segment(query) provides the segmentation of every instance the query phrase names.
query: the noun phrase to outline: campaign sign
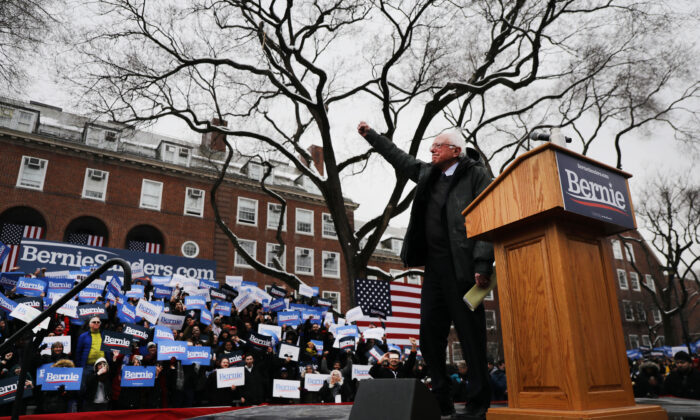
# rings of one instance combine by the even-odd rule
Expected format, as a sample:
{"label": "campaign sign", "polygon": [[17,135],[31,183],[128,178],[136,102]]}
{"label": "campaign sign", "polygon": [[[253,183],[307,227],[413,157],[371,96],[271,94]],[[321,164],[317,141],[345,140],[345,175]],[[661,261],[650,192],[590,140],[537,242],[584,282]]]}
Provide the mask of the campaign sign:
{"label": "campaign sign", "polygon": [[211,347],[207,346],[187,346],[185,357],[182,360],[182,365],[191,365],[197,363],[202,366],[210,366],[212,354],[211,353]]}
{"label": "campaign sign", "polygon": [[116,350],[124,354],[129,353],[130,347],[133,340],[133,336],[129,334],[111,331],[103,331],[102,335],[103,335],[101,350],[109,353],[112,350]]}
{"label": "campaign sign", "polygon": [[338,339],[339,343],[339,348],[343,350],[350,348],[354,349],[355,345],[355,337],[353,336],[348,336]]}
{"label": "campaign sign", "polygon": [[128,335],[132,336],[136,340],[143,341],[147,341],[149,336],[148,330],[144,327],[139,325],[133,324],[124,324],[123,328],[123,332]]}
{"label": "campaign sign", "polygon": [[224,353],[221,358],[225,358],[229,360],[229,364],[232,366],[242,366],[245,364],[244,357],[244,353],[241,351],[233,351],[235,352],[228,353]]}
{"label": "campaign sign", "polygon": [[232,386],[242,386],[245,384],[245,380],[244,367],[232,367],[224,369],[216,369],[217,381],[217,388],[229,388]]}
{"label": "campaign sign", "polygon": [[270,302],[269,307],[270,311],[274,312],[278,312],[283,311],[286,307],[286,302],[284,298],[278,298],[280,299],[275,299]]}
{"label": "campaign sign", "polygon": [[278,325],[283,326],[289,325],[293,326],[297,326],[301,324],[300,312],[296,311],[285,311],[283,312],[278,312],[277,319]]}
{"label": "campaign sign", "polygon": [[305,322],[308,318],[309,319],[311,324],[316,324],[321,325],[321,316],[317,311],[313,310],[307,310],[309,309],[302,311],[302,318]]}
{"label": "campaign sign", "polygon": [[204,325],[211,325],[212,323],[212,314],[206,307],[201,309],[200,314],[200,322]]}
{"label": "campaign sign", "polygon": [[157,360],[169,360],[174,357],[179,360],[183,361],[186,356],[187,348],[187,342],[182,341],[162,340],[157,343]]}
{"label": "campaign sign", "polygon": [[242,281],[240,286],[242,287],[246,287],[250,286],[251,287],[257,287],[258,285],[258,283],[257,282],[249,281]]}
{"label": "campaign sign", "polygon": [[348,323],[353,322],[359,320],[364,317],[362,310],[360,306],[356,306],[358,307],[353,308],[346,312],[346,317],[345,317]]}
{"label": "campaign sign", "polygon": [[376,328],[368,328],[363,331],[363,336],[366,340],[373,339],[377,340],[382,341],[385,333],[384,329],[380,327]]}
{"label": "campaign sign", "polygon": [[36,297],[40,296],[45,291],[46,287],[46,282],[43,281],[36,278],[20,277],[17,282],[16,287],[16,293],[26,296]]}
{"label": "campaign sign", "polygon": [[132,277],[132,278],[136,279],[146,277],[143,267],[141,263],[137,262],[136,262],[132,264],[131,263]]}
{"label": "campaign sign", "polygon": [[277,397],[295,399],[300,399],[300,381],[295,380],[291,380],[273,379],[273,397]]}
{"label": "campaign sign", "polygon": [[171,277],[172,276],[150,276],[150,280],[152,285],[155,286],[166,286],[170,283]]}
{"label": "campaign sign", "polygon": [[63,353],[70,354],[71,352],[71,336],[52,336],[50,337],[45,337],[42,341],[42,345],[46,343],[46,347],[39,353],[42,355],[50,355],[51,351],[51,346],[56,342],[60,342],[63,346]]}
{"label": "campaign sign", "polygon": [[309,286],[304,284],[300,284],[298,289],[298,293],[303,296],[308,297],[313,297],[314,293],[314,292],[313,288]]}
{"label": "campaign sign", "polygon": [[225,281],[226,285],[230,286],[231,288],[236,289],[241,285],[243,281],[242,276],[232,276],[228,275],[225,277]]}
{"label": "campaign sign", "polygon": [[26,297],[22,298],[16,299],[16,303],[18,304],[22,303],[33,308],[40,310],[42,310],[43,299],[39,297]]}
{"label": "campaign sign", "polygon": [[154,335],[153,340],[154,342],[158,342],[160,340],[169,340],[171,341],[175,339],[172,331],[170,328],[158,325],[154,327]]}
{"label": "campaign sign", "polygon": [[307,373],[305,376],[304,388],[308,391],[314,392],[318,392],[322,388],[324,383],[330,376],[329,374],[311,374]]}
{"label": "campaign sign", "polygon": [[[50,271],[65,270],[67,266],[75,270],[81,267],[95,264],[100,265],[112,258],[120,258],[126,260],[133,267],[136,262],[141,266],[146,276],[158,276],[185,275],[200,278],[215,279],[216,262],[212,260],[180,257],[164,254],[157,254],[102,247],[93,247],[85,245],[78,246],[73,244],[36,239],[23,238],[18,263],[26,272],[32,272],[39,268],[45,267]],[[120,266],[113,266],[106,275],[123,275],[123,271]]]}
{"label": "campaign sign", "polygon": [[45,374],[42,389],[44,391],[56,391],[59,387],[64,386],[66,391],[79,391],[82,380],[83,368],[55,368],[47,368]]}
{"label": "campaign sign", "polygon": [[15,273],[3,273],[0,276],[0,284],[5,290],[10,289],[10,290],[16,287],[19,277],[25,273],[17,273],[18,275],[14,275]]}
{"label": "campaign sign", "polygon": [[324,349],[323,341],[317,340],[310,340],[314,345],[319,355],[323,353],[323,347]]}
{"label": "campaign sign", "polygon": [[[18,303],[12,312],[8,315],[13,318],[21,320],[28,323],[35,319],[35,318],[41,314],[41,311],[24,304]],[[32,329],[35,333],[42,329],[47,329],[49,325],[50,319],[46,317],[40,324]]]}
{"label": "campaign sign", "polygon": [[260,334],[254,332],[250,332],[250,336],[248,338],[248,342],[253,345],[255,349],[261,350],[265,350],[269,347],[272,347],[273,343],[272,342],[273,340],[271,336]]}
{"label": "campaign sign", "polygon": [[289,306],[289,310],[298,311],[301,313],[303,311],[309,309],[309,307],[308,306],[304,304],[294,303],[289,303],[288,308]]}
{"label": "campaign sign", "polygon": [[186,291],[189,295],[191,297],[195,297],[195,296],[204,298],[206,302],[210,301],[209,289],[204,288],[200,289],[196,289],[190,288],[191,289],[186,289]]}
{"label": "campaign sign", "polygon": [[18,304],[11,299],[2,294],[0,294],[0,309],[8,313],[12,312],[15,308]]}
{"label": "campaign sign", "polygon": [[47,288],[55,290],[63,290],[64,293],[72,289],[75,281],[63,279],[47,278]]}
{"label": "campaign sign", "polygon": [[369,371],[373,365],[362,365],[352,364],[352,374],[351,378],[359,380],[372,379],[371,374],[370,376]]}
{"label": "campaign sign", "polygon": [[210,289],[210,298],[214,300],[218,300],[223,301],[227,300],[228,297],[227,294],[220,290],[216,289]]}
{"label": "campaign sign", "polygon": [[78,318],[78,314],[77,310],[78,306],[78,302],[74,300],[69,300],[61,307],[55,312],[73,318]]}
{"label": "campaign sign", "polygon": [[280,341],[282,334],[282,328],[276,325],[262,324],[258,324],[258,333],[266,335],[273,337],[276,341]]}
{"label": "campaign sign", "polygon": [[186,288],[193,288],[195,289],[199,287],[199,279],[177,274],[173,274],[170,281],[167,285],[170,287],[177,287],[185,289]]}
{"label": "campaign sign", "polygon": [[122,304],[120,303],[117,304],[117,316],[120,321],[124,323],[134,323],[137,321],[136,310],[134,306],[126,302]]}
{"label": "campaign sign", "polygon": [[[12,402],[16,399],[17,386],[18,378],[16,375],[11,377],[0,380],[0,405],[6,404]],[[32,396],[32,388],[25,386],[23,395],[23,399],[27,398]],[[3,261],[0,259],[0,263]]]}
{"label": "campaign sign", "polygon": [[130,290],[125,293],[126,298],[129,299],[133,298],[134,299],[140,299],[144,297],[144,287],[145,286],[136,284],[137,285],[132,285]]}
{"label": "campaign sign", "polygon": [[341,338],[347,336],[352,336],[357,337],[359,334],[358,329],[356,325],[347,325],[345,326],[337,327],[336,330],[335,336]]}
{"label": "campaign sign", "polygon": [[200,284],[198,285],[202,288],[213,289],[215,289],[219,287],[219,285],[218,281],[214,280],[204,279],[200,279]]}
{"label": "campaign sign", "polygon": [[79,318],[84,322],[95,316],[96,316],[103,320],[108,318],[105,308],[105,304],[89,304],[85,305],[79,305],[77,308],[77,313]]}
{"label": "campaign sign", "polygon": [[571,212],[621,226],[630,229],[635,227],[634,219],[626,178],[618,173],[589,161],[575,157],[566,152],[556,151],[556,157],[565,211]]}
{"label": "campaign sign", "polygon": [[233,302],[238,312],[240,312],[255,301],[255,296],[250,293],[243,292],[236,297]]}
{"label": "campaign sign", "polygon": [[36,373],[36,378],[35,385],[40,386],[42,386],[45,379],[47,369],[52,367],[54,363],[47,363],[38,367]]}
{"label": "campaign sign", "polygon": [[153,387],[156,376],[156,366],[122,366],[122,374],[121,387]]}
{"label": "campaign sign", "polygon": [[172,288],[165,286],[157,285],[153,287],[153,297],[157,299],[161,299],[165,298],[167,299],[171,298],[173,290]]}
{"label": "campaign sign", "polygon": [[184,315],[177,315],[165,313],[161,313],[157,324],[170,328],[172,330],[181,330],[184,323],[185,317]]}
{"label": "campaign sign", "polygon": [[277,298],[282,298],[286,297],[287,293],[285,288],[275,285],[273,285],[268,291],[268,292],[272,297]]}
{"label": "campaign sign", "polygon": [[331,300],[318,298],[317,300],[317,304],[326,308],[330,308],[332,305],[333,304]]}
{"label": "campaign sign", "polygon": [[78,302],[83,303],[90,303],[95,302],[98,298],[102,297],[103,291],[99,289],[87,288],[80,291],[78,295]]}
{"label": "campaign sign", "polygon": [[375,359],[377,361],[379,361],[384,354],[384,352],[376,345],[371,349],[367,352],[368,358],[371,357]]}
{"label": "campaign sign", "polygon": [[220,314],[224,316],[230,316],[232,309],[232,303],[221,300],[212,300],[212,311],[213,315]]}
{"label": "campaign sign", "polygon": [[152,324],[156,324],[159,316],[163,308],[153,302],[149,302],[143,299],[140,299],[136,307],[136,315],[142,317],[150,323]]}
{"label": "campaign sign", "polygon": [[290,345],[283,342],[280,346],[279,355],[278,353],[280,359],[285,359],[289,357],[294,361],[298,361],[299,359],[300,348],[296,346]]}

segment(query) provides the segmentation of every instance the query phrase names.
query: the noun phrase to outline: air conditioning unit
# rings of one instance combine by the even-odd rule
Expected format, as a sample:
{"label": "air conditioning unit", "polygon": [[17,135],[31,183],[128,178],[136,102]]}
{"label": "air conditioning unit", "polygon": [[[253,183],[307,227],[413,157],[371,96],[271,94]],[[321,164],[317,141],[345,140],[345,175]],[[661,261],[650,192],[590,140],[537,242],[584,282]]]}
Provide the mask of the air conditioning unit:
{"label": "air conditioning unit", "polygon": [[97,181],[101,181],[105,179],[106,176],[106,172],[100,170],[90,169],[89,172],[89,177],[93,180]]}
{"label": "air conditioning unit", "polygon": [[105,141],[112,142],[118,141],[117,140],[117,133],[113,131],[105,131],[104,133],[104,137]]}
{"label": "air conditioning unit", "polygon": [[327,259],[332,261],[335,260],[336,256],[336,254],[327,254]]}
{"label": "air conditioning unit", "polygon": [[190,197],[194,198],[198,198],[202,197],[203,191],[198,189],[190,189],[189,192]]}
{"label": "air conditioning unit", "polygon": [[179,156],[183,158],[188,158],[189,154],[189,149],[183,148],[182,147],[179,151]]}
{"label": "air conditioning unit", "polygon": [[26,161],[28,167],[34,169],[41,169],[42,167],[42,163],[41,159],[36,158],[32,157],[29,157]]}
{"label": "air conditioning unit", "polygon": [[302,249],[301,252],[301,256],[309,256],[310,254],[310,250],[306,249]]}
{"label": "air conditioning unit", "polygon": [[166,145],[165,147],[165,151],[168,152],[175,152],[175,146],[170,145]]}

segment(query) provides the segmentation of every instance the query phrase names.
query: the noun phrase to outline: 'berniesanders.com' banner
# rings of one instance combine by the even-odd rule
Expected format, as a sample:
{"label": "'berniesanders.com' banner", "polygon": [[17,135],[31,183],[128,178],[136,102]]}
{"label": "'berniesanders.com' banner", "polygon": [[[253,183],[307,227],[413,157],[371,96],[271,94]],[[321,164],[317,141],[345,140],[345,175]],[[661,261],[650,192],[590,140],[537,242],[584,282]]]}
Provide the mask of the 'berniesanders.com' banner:
{"label": "'berniesanders.com' banner", "polygon": [[[48,271],[60,271],[69,269],[80,270],[82,266],[100,265],[111,258],[121,258],[129,262],[133,269],[134,263],[140,263],[146,276],[170,276],[174,274],[179,274],[200,279],[215,279],[216,265],[215,261],[209,260],[180,257],[168,255],[138,252],[121,249],[104,248],[25,238],[21,243],[21,249],[18,264],[24,272],[33,272],[38,268],[46,267]],[[116,265],[108,274],[120,274],[122,268]]]}

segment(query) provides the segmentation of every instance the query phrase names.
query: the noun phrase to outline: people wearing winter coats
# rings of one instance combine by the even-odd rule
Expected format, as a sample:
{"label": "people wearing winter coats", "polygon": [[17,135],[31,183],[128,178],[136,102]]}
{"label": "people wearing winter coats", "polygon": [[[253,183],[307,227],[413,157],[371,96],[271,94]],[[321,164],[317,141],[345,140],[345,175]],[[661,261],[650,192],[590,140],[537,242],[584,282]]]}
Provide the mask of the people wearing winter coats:
{"label": "people wearing winter coats", "polygon": [[76,366],[79,367],[91,366],[101,357],[106,359],[110,357],[108,354],[101,350],[101,345],[103,337],[100,329],[101,321],[99,317],[92,317],[89,321],[89,329],[79,336],[74,356]]}
{"label": "people wearing winter coats", "polygon": [[333,370],[329,378],[324,383],[320,391],[319,392],[322,402],[327,403],[335,403],[348,402],[352,400],[352,391],[348,381],[344,380],[340,370]]}
{"label": "people wearing winter coats", "polygon": [[84,374],[86,376],[84,380],[85,386],[84,390],[82,411],[102,411],[109,410],[112,390],[112,375],[107,362],[106,358],[99,358],[94,364],[92,370],[86,370]]}

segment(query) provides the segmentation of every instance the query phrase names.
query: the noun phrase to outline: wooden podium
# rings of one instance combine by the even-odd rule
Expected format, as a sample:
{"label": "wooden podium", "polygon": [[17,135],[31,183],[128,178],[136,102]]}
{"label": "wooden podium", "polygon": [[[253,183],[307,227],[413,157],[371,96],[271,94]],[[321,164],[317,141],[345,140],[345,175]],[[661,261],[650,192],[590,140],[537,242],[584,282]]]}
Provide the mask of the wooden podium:
{"label": "wooden podium", "polygon": [[635,405],[627,360],[616,291],[616,280],[613,276],[605,236],[636,227],[627,181],[630,175],[553,144],[548,143],[520,156],[478,197],[463,212],[468,237],[494,242],[509,399],[507,408],[490,408],[486,416],[490,420],[513,419],[666,419],[668,414],[659,406]]}

